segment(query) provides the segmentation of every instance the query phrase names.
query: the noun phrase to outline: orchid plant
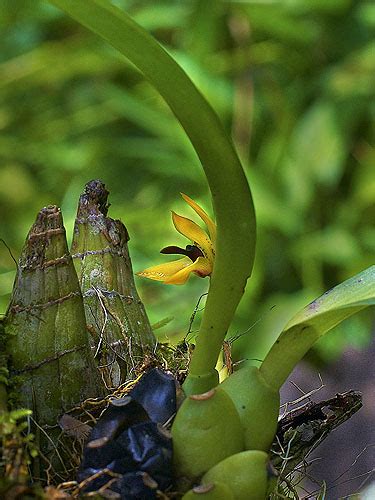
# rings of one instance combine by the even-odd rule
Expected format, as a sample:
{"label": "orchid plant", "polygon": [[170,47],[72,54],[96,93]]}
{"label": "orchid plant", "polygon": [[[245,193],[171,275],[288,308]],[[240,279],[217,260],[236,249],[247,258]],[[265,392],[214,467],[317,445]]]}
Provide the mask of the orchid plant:
{"label": "orchid plant", "polygon": [[195,202],[185,195],[184,199],[202,219],[208,228],[209,236],[192,221],[173,213],[173,222],[177,230],[192,242],[184,249],[174,246],[163,248],[162,253],[184,255],[181,259],[149,268],[138,274],[168,284],[184,284],[191,273],[211,277],[206,305],[189,368],[189,374],[183,386],[186,398],[178,411],[172,426],[176,475],[180,480],[180,490],[186,498],[263,500],[266,496],[269,486],[269,476],[267,472],[268,452],[275,434],[279,407],[279,389],[295,365],[318,338],[352,314],[375,303],[375,265],[331,290],[308,306],[290,321],[259,367],[247,366],[237,371],[220,384],[215,366],[227,331],[242,295],[253,265],[255,246],[255,215],[250,189],[237,154],[213,110],[185,73],[153,37],[107,0],[48,0],[114,46],[133,63],[155,87],[168,104],[187,133],[202,163],[212,196],[217,228],[209,217]]}

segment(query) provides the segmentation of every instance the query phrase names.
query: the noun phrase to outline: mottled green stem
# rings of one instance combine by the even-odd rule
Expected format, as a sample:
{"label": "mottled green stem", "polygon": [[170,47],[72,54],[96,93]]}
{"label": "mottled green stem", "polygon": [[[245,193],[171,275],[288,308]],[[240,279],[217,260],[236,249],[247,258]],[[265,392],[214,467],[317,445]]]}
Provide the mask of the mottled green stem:
{"label": "mottled green stem", "polygon": [[107,204],[108,192],[101,181],[94,180],[87,183],[79,201],[71,251],[83,296],[86,318],[91,344],[96,353],[99,369],[107,386],[116,387],[125,381],[145,360],[152,352],[156,343],[146,312],[136,290],[127,243],[129,238],[126,228],[122,222],[107,217]]}
{"label": "mottled green stem", "polygon": [[[73,263],[67,247],[65,231],[60,210],[55,206],[48,206],[40,211],[34,224],[30,230],[20,257],[10,304],[5,319],[5,329],[7,344],[7,351],[10,357],[10,372],[13,389],[17,399],[13,403],[15,407],[24,407],[33,410],[33,417],[39,426],[56,426],[59,416],[87,398],[99,396],[103,394],[97,370],[94,363],[88,339],[82,297]],[[50,458],[56,467],[66,467],[62,460],[56,465],[56,455],[50,440],[41,434],[41,444],[44,455]],[[60,429],[54,429],[55,439],[60,435]]]}
{"label": "mottled green stem", "polygon": [[215,365],[226,333],[242,295],[253,265],[255,245],[255,217],[251,194],[241,163],[216,114],[182,69],[156,41],[152,36],[134,22],[128,15],[105,0],[48,0],[53,4],[59,7],[88,28],[101,36],[128,58],[145,76],[154,86],[169,105],[188,135],[203,165],[212,195],[218,230],[217,245],[217,254],[207,302],[190,367],[190,371],[185,390],[189,393],[209,388],[217,383],[217,375]]}

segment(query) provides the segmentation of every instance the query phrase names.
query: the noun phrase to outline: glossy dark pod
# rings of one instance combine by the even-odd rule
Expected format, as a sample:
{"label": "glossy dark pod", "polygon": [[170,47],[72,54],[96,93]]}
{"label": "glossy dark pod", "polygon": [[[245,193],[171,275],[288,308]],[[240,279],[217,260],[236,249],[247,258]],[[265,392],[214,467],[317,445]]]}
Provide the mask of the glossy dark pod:
{"label": "glossy dark pod", "polygon": [[124,398],[112,400],[94,427],[84,450],[82,462],[77,476],[78,482],[97,476],[88,482],[85,491],[95,491],[107,484],[114,477],[109,473],[105,473],[104,468],[122,476],[110,484],[109,489],[120,494],[123,499],[155,499],[157,490],[165,490],[172,485],[172,439],[162,424],[170,419],[176,412],[176,387],[174,377],[157,369],[151,369]]}
{"label": "glossy dark pod", "polygon": [[136,401],[141,404],[148,414],[150,419],[155,422],[163,424],[169,421],[176,411],[176,382],[173,376],[157,368],[150,370],[145,374],[134,388],[130,391],[129,395]]}

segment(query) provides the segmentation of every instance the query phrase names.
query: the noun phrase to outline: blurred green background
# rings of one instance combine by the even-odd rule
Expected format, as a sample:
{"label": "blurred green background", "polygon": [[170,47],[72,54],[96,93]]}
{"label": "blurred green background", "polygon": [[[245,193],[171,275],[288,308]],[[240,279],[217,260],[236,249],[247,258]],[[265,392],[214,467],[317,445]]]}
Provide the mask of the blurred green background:
{"label": "blurred green background", "polygon": [[[236,358],[262,357],[272,339],[292,314],[312,298],[375,262],[375,151],[374,147],[375,83],[375,4],[371,1],[338,0],[232,1],[208,0],[155,1],[147,0],[118,0],[113,3],[126,10],[174,55],[216,110],[235,143],[251,183],[258,219],[258,243],[255,270],[229,336],[244,335],[232,345]],[[123,219],[131,235],[130,249],[135,271],[170,259],[157,253],[165,245],[188,243],[172,229],[170,209],[190,218],[192,212],[179,197],[180,190],[195,199],[212,213],[207,185],[195,153],[173,115],[151,86],[120,54],[44,1],[2,0],[0,8],[1,41],[0,64],[0,234],[16,258],[38,210],[47,203],[62,206],[67,232],[71,236],[78,197],[85,183],[94,178],[102,178],[110,192],[110,216]],[[173,318],[156,332],[161,340],[177,340],[188,332],[190,316],[200,295],[206,291],[209,281],[193,277],[182,288],[136,279],[152,323]],[[334,359],[348,343],[361,349],[370,341],[372,313],[366,312],[346,322],[314,348],[314,360],[320,364]],[[4,244],[0,246],[0,312],[5,313],[16,268]]]}

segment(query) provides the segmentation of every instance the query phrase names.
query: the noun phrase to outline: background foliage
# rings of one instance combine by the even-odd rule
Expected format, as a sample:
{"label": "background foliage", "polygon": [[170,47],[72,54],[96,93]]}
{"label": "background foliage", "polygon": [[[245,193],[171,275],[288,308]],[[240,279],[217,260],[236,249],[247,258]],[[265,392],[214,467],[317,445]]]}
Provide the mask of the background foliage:
{"label": "background foliage", "polygon": [[[186,70],[217,111],[236,144],[252,186],[258,217],[258,245],[255,269],[230,337],[246,332],[233,346],[236,357],[260,357],[291,314],[323,291],[372,264],[375,250],[374,101],[375,85],[375,7],[371,1],[337,0],[234,1],[203,0],[177,1],[114,0],[160,40]],[[211,210],[207,188],[199,163],[185,135],[161,98],[129,63],[93,35],[45,2],[22,0],[3,0],[0,7],[0,22],[3,28],[0,57],[0,234],[16,257],[38,209],[50,203],[62,206],[68,233],[72,231],[78,196],[87,180],[101,178],[111,193],[111,216],[123,219],[130,233],[134,269],[138,270],[169,259],[158,255],[159,248],[171,244],[186,244],[172,228],[170,209],[189,217],[193,214],[177,195],[182,190]],[[137,282],[152,322],[174,318],[157,331],[161,339],[178,339],[188,333],[189,318],[200,295],[207,290],[207,281],[191,278],[187,286],[175,288],[141,280]],[[347,342],[361,347],[369,341],[371,316],[367,312],[347,322],[315,349],[315,361],[327,361],[339,353]],[[5,311],[16,267],[4,245],[0,250],[0,313]]]}

